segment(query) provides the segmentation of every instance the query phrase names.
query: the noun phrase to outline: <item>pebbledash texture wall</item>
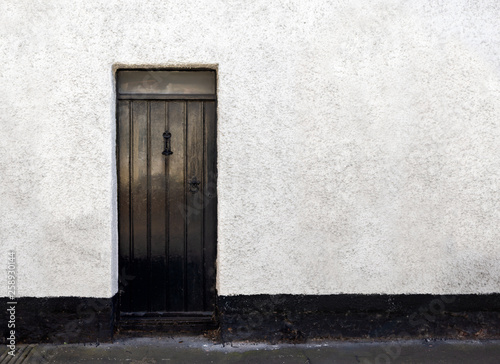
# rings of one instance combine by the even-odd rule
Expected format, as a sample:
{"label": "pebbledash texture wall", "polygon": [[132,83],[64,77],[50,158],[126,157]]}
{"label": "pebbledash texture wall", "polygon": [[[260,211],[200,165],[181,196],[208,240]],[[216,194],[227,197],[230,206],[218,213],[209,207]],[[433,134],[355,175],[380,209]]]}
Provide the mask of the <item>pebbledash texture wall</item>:
{"label": "pebbledash texture wall", "polygon": [[[217,292],[226,305],[233,305],[235,297],[271,298],[272,307],[294,297],[381,295],[385,297],[494,294],[500,292],[500,29],[500,4],[496,1],[276,1],[65,1],[1,1],[0,50],[1,204],[0,252],[5,266],[9,249],[17,251],[18,296],[38,298],[62,297],[113,298],[118,292],[118,263],[115,88],[115,70],[122,68],[209,68],[217,70],[218,215]],[[7,296],[7,284],[0,284],[0,296]],[[496,294],[492,306],[499,306]]]}

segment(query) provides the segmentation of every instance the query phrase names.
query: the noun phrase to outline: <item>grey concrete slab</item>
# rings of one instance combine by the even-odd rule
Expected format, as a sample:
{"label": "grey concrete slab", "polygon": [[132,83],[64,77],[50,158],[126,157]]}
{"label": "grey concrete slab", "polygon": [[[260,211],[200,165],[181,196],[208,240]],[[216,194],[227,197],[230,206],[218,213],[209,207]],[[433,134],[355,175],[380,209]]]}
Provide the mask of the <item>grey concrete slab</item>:
{"label": "grey concrete slab", "polygon": [[299,364],[345,363],[362,364],[403,363],[407,364],[428,363],[446,364],[467,363],[495,364],[500,363],[500,341],[402,341],[368,342],[312,341],[304,344],[285,344],[273,345],[243,342],[221,345],[202,337],[178,337],[176,338],[148,338],[120,339],[113,343],[100,344],[36,345],[21,345],[15,358],[6,355],[6,347],[2,348],[0,359],[1,364],[31,363],[35,364],[56,363],[82,363],[175,364],[221,363],[276,364],[280,363]]}

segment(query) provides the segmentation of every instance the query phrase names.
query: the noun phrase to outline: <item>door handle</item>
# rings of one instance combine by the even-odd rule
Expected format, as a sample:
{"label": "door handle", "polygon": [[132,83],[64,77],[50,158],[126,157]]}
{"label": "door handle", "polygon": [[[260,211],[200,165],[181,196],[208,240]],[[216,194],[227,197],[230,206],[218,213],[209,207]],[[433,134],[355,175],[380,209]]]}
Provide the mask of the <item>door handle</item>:
{"label": "door handle", "polygon": [[164,151],[161,153],[166,156],[173,154],[173,153],[171,150],[171,142],[170,144],[171,138],[171,133],[169,132],[165,132],[163,133],[164,143],[165,141]]}
{"label": "door handle", "polygon": [[196,177],[192,177],[190,181],[188,182],[189,186],[190,186],[189,191],[193,194],[199,191],[199,186],[201,182],[197,180],[197,178]]}

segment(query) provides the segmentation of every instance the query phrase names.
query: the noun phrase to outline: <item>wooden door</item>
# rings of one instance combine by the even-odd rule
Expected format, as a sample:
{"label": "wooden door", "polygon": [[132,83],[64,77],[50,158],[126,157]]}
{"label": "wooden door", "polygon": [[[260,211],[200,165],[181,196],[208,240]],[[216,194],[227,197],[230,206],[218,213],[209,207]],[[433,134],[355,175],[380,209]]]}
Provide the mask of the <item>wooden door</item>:
{"label": "wooden door", "polygon": [[117,84],[117,140],[119,228],[120,309],[122,315],[161,316],[212,317],[215,307],[216,213],[216,122],[215,71],[118,71]]}

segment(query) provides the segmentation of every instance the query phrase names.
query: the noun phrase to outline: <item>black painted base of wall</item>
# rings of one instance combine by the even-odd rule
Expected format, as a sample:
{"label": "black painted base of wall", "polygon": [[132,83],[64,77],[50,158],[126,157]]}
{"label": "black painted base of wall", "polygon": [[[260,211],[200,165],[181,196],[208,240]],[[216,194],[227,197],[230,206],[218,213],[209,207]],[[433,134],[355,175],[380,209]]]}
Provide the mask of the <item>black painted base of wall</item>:
{"label": "black painted base of wall", "polygon": [[221,335],[223,341],[242,340],[264,340],[270,342],[300,342],[312,338],[349,339],[392,339],[439,338],[472,339],[500,338],[500,294],[489,295],[462,295],[446,296],[424,295],[334,295],[318,296],[284,295],[219,296]]}
{"label": "black painted base of wall", "polygon": [[7,298],[0,298],[0,305],[2,314],[0,318],[0,326],[2,334],[1,342],[5,344],[12,328],[8,328],[10,316],[6,309],[15,306],[15,335],[17,343],[42,343],[46,342],[55,343],[100,342],[110,341],[113,336],[114,324],[116,316],[117,296],[110,298],[55,297],[46,298],[24,297],[15,299],[16,305],[7,304],[12,301]]}
{"label": "black painted base of wall", "polygon": [[[218,304],[220,331],[220,339],[225,342],[236,340],[250,340],[274,342],[299,342],[314,338],[347,339],[441,338],[466,339],[485,339],[500,338],[500,294],[484,295],[460,295],[446,296],[424,295],[327,295],[323,296],[277,295],[218,296]],[[68,297],[46,298],[17,298],[15,307],[16,343],[39,343],[110,342],[119,326],[117,300],[116,296],[112,298],[90,298]],[[0,306],[3,313],[0,317],[1,343],[6,344],[9,333],[8,298],[0,298]],[[129,331],[126,336],[144,336],[144,330]],[[168,326],[168,335],[174,334],[175,326]],[[165,331],[164,322],[156,330]]]}

